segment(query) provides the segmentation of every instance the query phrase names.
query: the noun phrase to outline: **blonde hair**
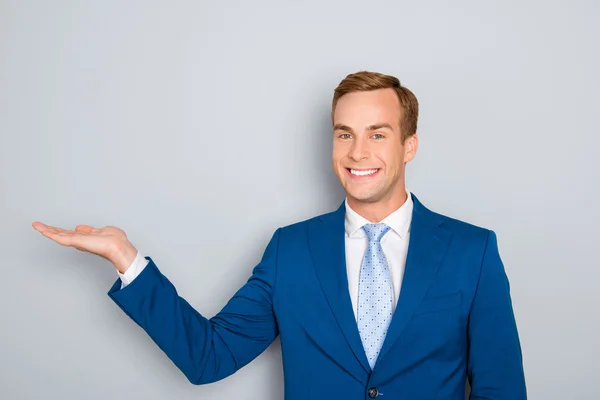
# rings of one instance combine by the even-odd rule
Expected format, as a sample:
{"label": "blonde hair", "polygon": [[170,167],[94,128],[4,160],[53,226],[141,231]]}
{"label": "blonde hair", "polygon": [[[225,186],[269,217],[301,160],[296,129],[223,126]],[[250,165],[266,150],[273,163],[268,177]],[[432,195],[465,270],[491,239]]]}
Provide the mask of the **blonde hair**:
{"label": "blonde hair", "polygon": [[418,102],[416,96],[407,88],[401,85],[399,79],[393,76],[383,74],[375,72],[361,71],[356,73],[350,74],[343,79],[334,91],[332,106],[332,121],[335,108],[338,101],[342,96],[348,93],[360,91],[368,91],[391,88],[395,91],[400,102],[401,114],[399,123],[401,132],[401,136],[402,144],[409,137],[416,134],[418,117]]}

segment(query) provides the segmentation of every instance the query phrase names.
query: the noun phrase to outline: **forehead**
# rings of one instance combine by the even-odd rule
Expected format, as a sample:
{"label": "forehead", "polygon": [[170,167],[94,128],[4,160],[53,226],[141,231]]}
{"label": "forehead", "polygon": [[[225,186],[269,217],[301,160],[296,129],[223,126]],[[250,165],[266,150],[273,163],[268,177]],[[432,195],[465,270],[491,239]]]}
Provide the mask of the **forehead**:
{"label": "forehead", "polygon": [[334,110],[333,119],[333,124],[343,124],[356,127],[363,126],[368,126],[377,123],[388,123],[393,126],[397,126],[399,120],[401,115],[400,104],[396,93],[392,88],[369,91],[352,92],[344,95],[339,99]]}

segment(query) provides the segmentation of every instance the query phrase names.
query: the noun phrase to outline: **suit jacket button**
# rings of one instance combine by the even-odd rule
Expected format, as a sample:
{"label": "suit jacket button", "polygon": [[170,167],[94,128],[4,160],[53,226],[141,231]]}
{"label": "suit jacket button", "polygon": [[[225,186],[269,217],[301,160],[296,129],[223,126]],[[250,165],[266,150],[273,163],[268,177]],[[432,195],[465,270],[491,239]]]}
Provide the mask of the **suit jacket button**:
{"label": "suit jacket button", "polygon": [[379,393],[377,388],[370,388],[368,391],[368,396],[373,399],[378,397]]}

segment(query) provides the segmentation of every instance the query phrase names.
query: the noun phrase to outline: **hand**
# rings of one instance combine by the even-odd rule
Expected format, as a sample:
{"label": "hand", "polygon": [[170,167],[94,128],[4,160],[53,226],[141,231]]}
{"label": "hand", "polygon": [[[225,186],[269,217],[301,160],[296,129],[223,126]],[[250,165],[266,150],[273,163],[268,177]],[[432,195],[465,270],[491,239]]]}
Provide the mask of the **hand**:
{"label": "hand", "polygon": [[120,273],[124,273],[135,258],[137,251],[133,245],[128,241],[124,231],[116,227],[109,226],[97,229],[87,225],[79,225],[73,230],[67,230],[60,228],[47,225],[37,221],[31,225],[43,235],[64,246],[73,247],[78,250],[87,252],[98,255],[110,261]]}

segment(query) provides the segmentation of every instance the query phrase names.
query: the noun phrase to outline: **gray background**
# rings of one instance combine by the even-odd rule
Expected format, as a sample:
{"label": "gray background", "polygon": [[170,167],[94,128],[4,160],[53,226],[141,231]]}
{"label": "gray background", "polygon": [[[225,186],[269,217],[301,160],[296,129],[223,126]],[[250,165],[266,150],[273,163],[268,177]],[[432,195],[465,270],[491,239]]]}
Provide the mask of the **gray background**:
{"label": "gray background", "polygon": [[598,146],[600,4],[593,1],[395,2],[306,1],[202,2],[47,1],[0,0],[0,170],[1,188],[0,397],[7,399],[106,399],[110,398],[179,399],[281,399],[283,392],[280,347],[278,342],[247,367],[219,383],[193,387],[151,340],[105,295],[117,274],[105,259],[56,245],[29,226],[36,220],[72,229],[77,223],[124,228],[133,244],[154,260],[187,300],[208,317],[214,315],[246,280],[275,228],[334,209],[344,197],[330,166],[330,104],[333,88],[349,73],[365,69],[397,75],[417,96],[421,104],[419,153],[408,169],[408,186],[430,209],[495,230],[510,281],[531,399],[598,399],[599,328],[598,191],[600,164],[594,157]]}

